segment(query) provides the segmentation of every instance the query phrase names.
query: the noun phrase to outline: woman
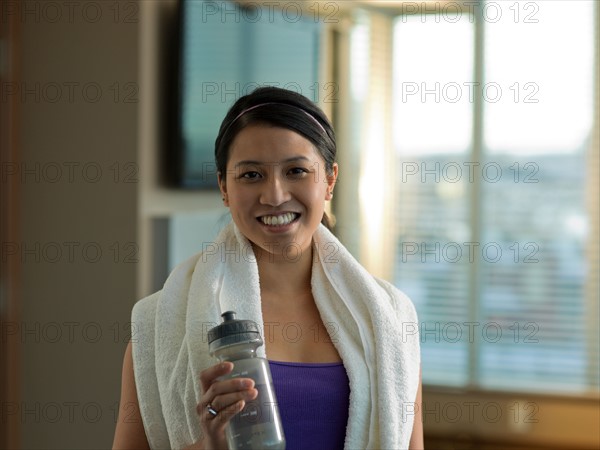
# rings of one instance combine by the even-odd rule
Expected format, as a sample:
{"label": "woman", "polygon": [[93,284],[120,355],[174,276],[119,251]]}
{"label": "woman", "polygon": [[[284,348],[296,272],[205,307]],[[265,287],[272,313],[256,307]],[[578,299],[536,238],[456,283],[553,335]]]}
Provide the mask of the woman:
{"label": "woman", "polygon": [[255,320],[263,331],[265,344],[261,355],[269,359],[288,449],[303,448],[422,448],[420,361],[415,311],[410,300],[390,284],[369,275],[330,232],[324,204],[331,199],[338,174],[334,131],[324,113],[313,103],[297,93],[276,88],[260,88],[236,101],[223,121],[215,145],[218,180],[224,203],[229,208],[233,220],[205,250],[176,268],[161,291],[137,303],[132,314],[135,333],[125,353],[120,413],[113,448],[160,448],[227,449],[224,430],[231,417],[258,395],[251,379],[239,378],[219,382],[219,377],[232,371],[232,363],[214,364],[207,353],[206,332],[226,309],[236,310],[239,318]]}

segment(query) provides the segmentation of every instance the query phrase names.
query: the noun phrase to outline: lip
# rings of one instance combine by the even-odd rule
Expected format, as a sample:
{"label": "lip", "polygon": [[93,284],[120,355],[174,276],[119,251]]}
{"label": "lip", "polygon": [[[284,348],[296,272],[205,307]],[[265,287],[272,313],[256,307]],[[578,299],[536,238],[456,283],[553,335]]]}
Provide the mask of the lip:
{"label": "lip", "polygon": [[268,216],[278,216],[283,215],[289,213],[297,214],[300,215],[300,213],[295,211],[287,210],[286,211],[268,212],[266,212],[258,216],[257,215],[257,219],[261,217]]}
{"label": "lip", "polygon": [[[294,227],[298,223],[300,218],[302,214],[290,211],[285,212],[281,212],[276,214],[265,214],[260,216],[256,219],[259,224],[266,232],[278,234],[276,233],[284,233],[288,231]],[[298,215],[293,221],[288,224],[279,226],[268,225],[264,224],[260,218],[261,217],[269,215],[273,215],[277,216],[280,215],[285,214],[289,212],[293,213]]]}

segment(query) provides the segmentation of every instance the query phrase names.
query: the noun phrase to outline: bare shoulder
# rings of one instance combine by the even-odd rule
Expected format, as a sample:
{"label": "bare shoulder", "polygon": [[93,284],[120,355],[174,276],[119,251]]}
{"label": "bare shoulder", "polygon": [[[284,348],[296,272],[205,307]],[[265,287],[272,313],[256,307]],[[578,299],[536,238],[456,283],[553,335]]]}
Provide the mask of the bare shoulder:
{"label": "bare shoulder", "polygon": [[129,342],[126,349],[123,362],[122,377],[121,394],[118,418],[115,433],[113,444],[113,449],[150,449],[145,432],[140,412],[135,381],[132,352],[132,343]]}

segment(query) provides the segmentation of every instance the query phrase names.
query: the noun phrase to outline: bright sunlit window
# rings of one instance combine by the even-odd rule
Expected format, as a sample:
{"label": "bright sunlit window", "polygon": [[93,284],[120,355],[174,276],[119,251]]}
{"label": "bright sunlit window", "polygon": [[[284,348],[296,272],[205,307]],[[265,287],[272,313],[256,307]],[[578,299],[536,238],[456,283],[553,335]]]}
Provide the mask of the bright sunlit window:
{"label": "bright sunlit window", "polygon": [[394,88],[394,149],[397,161],[395,225],[396,251],[393,281],[412,298],[420,314],[424,382],[437,385],[570,393],[598,392],[598,347],[596,331],[586,319],[590,305],[598,301],[598,293],[585,288],[590,276],[588,247],[598,242],[590,233],[589,218],[598,211],[586,201],[588,188],[598,181],[588,163],[592,150],[591,142],[594,105],[594,1],[548,1],[536,3],[534,9],[505,4],[502,18],[463,14],[459,21],[430,13],[426,21],[421,14],[400,16],[395,20],[393,84]]}
{"label": "bright sunlit window", "polygon": [[[462,323],[468,315],[469,276],[469,261],[446,262],[431,256],[423,263],[421,255],[435,249],[438,243],[463,242],[469,237],[469,208],[468,187],[464,180],[455,183],[442,180],[435,172],[442,167],[469,159],[473,121],[473,105],[465,89],[473,85],[474,57],[473,47],[474,26],[467,15],[456,23],[430,21],[423,24],[417,16],[399,18],[396,22],[394,48],[395,53],[394,76],[395,147],[398,157],[398,202],[396,210],[397,236],[396,284],[411,296],[420,314],[420,320],[434,331],[440,321]],[[448,342],[422,329],[421,333],[427,339],[422,348],[424,381],[451,385],[465,385],[468,380],[468,341]]]}

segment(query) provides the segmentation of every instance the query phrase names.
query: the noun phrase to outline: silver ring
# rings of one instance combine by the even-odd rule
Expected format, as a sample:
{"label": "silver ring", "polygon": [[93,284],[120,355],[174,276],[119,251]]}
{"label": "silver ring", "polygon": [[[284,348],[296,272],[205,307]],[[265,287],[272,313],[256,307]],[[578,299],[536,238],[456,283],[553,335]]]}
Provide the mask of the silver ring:
{"label": "silver ring", "polygon": [[207,411],[214,417],[218,415],[218,411],[217,411],[213,408],[211,404],[208,404],[207,407]]}

